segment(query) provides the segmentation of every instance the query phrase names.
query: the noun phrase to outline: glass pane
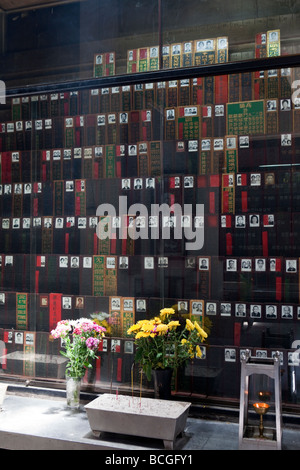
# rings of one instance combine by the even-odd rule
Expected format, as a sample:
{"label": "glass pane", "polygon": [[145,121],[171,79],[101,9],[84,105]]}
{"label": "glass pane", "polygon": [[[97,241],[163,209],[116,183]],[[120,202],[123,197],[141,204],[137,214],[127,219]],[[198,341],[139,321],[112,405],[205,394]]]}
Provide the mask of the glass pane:
{"label": "glass pane", "polygon": [[269,1],[259,2],[255,1],[243,2],[198,2],[193,0],[187,1],[179,0],[175,2],[169,0],[162,2],[162,41],[164,48],[164,68],[172,68],[196,65],[200,66],[235,61],[299,53],[299,43],[297,35],[300,6],[295,2],[277,2]]}
{"label": "glass pane", "polygon": [[[127,334],[128,327],[141,319],[157,316],[162,307],[173,307],[179,319],[196,318],[209,330],[208,344],[201,344],[202,358],[190,361],[173,375],[173,390],[179,396],[191,395],[193,399],[239,400],[240,353],[248,347],[254,357],[271,357],[277,349],[281,352],[283,399],[286,404],[298,404],[298,393],[299,282],[299,68],[287,67],[247,72],[241,68],[232,74],[225,62],[255,57],[255,37],[260,32],[277,31],[280,18],[281,55],[295,52],[293,23],[299,14],[274,4],[235,6],[215,3],[206,9],[205,2],[164,2],[159,12],[160,2],[97,2],[89,1],[8,14],[6,71],[11,86],[45,82],[48,86],[28,87],[28,93],[20,93],[8,87],[9,97],[0,110],[1,194],[0,280],[1,376],[53,381],[64,386],[66,360],[60,353],[62,344],[48,336],[59,320],[89,317],[105,323],[109,328],[92,371],[86,373],[83,384],[93,390],[153,388],[134,362],[134,337]],[[220,74],[195,74],[193,63],[172,61],[166,66],[174,69],[190,65],[184,79],[178,79],[177,70],[160,71],[150,84],[145,73],[137,84],[133,74],[157,68],[154,58],[160,41],[172,48],[186,41],[216,41],[222,37],[227,37],[228,51]],[[35,28],[26,43],[20,40],[21,34],[35,19]],[[199,60],[209,64],[211,55],[204,50]],[[65,22],[67,34],[65,40],[62,33]],[[164,34],[159,34],[160,17]],[[114,75],[119,75],[118,87]]]}

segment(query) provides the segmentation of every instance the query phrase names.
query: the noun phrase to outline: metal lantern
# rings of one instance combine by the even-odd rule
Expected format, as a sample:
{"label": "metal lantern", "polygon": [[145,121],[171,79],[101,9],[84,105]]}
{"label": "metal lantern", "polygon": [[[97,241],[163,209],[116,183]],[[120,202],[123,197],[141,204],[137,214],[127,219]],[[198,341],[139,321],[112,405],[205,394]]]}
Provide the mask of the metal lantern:
{"label": "metal lantern", "polygon": [[[277,351],[272,358],[251,358],[249,349],[241,354],[241,373],[240,396],[239,436],[239,449],[281,450],[282,430],[281,395],[280,364],[280,353]],[[259,423],[250,425],[248,418],[249,413],[249,389],[251,382],[250,377],[255,374],[258,375],[264,375],[274,380],[275,410],[275,427],[265,427],[264,422],[264,417],[269,411],[270,406],[266,403],[270,397],[270,392],[262,390],[258,394],[258,401],[252,404],[252,409],[257,415],[257,420]]]}

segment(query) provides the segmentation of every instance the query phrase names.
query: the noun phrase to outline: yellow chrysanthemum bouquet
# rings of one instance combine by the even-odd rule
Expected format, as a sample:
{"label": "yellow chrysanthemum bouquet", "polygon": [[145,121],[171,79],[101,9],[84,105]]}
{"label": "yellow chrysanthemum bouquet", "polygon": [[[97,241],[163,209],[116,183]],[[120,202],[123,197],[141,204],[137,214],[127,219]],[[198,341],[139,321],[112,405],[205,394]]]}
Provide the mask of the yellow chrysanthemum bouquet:
{"label": "yellow chrysanthemum bouquet", "polygon": [[135,359],[141,366],[149,381],[151,378],[152,369],[157,369],[176,368],[182,365],[187,361],[195,357],[201,357],[201,350],[199,344],[203,342],[207,338],[207,334],[197,321],[185,320],[185,325],[181,325],[178,320],[171,320],[175,313],[174,308],[165,308],[160,311],[160,315],[150,320],[143,320],[139,321],[128,329],[127,334],[135,334],[136,354]]}

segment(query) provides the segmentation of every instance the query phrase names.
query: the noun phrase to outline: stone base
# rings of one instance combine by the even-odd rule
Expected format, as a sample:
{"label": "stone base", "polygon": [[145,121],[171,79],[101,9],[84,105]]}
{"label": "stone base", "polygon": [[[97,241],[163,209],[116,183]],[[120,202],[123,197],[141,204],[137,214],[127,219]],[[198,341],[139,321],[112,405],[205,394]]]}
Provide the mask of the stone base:
{"label": "stone base", "polygon": [[276,430],[272,428],[264,428],[264,436],[260,438],[259,433],[258,426],[247,426],[245,430],[243,438],[239,441],[239,450],[281,450],[281,442],[276,439]]}
{"label": "stone base", "polygon": [[184,431],[189,410],[191,403],[125,396],[121,395],[103,394],[85,406],[90,426],[95,435],[100,436],[102,432],[108,432],[163,440],[165,449],[173,449],[175,440],[178,435]]}

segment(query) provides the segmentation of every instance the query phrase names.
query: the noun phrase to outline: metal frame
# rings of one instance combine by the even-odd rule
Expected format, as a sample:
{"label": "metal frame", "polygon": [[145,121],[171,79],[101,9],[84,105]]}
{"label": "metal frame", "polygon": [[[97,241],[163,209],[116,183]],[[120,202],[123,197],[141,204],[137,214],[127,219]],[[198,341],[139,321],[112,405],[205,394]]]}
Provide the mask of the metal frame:
{"label": "metal frame", "polygon": [[[280,357],[279,352],[276,352],[273,358],[264,359],[262,360],[250,358],[250,351],[246,350],[241,356],[241,377],[240,400],[239,433],[239,449],[272,449],[281,450],[282,432],[281,388],[280,371]],[[249,379],[252,374],[262,374],[274,379],[275,401],[276,429],[276,439],[272,440],[259,438],[245,437],[245,431],[247,430],[248,420],[249,388]]]}
{"label": "metal frame", "polygon": [[21,87],[19,88],[7,88],[6,92],[8,97],[29,96],[35,94],[75,91],[82,89],[103,88],[157,82],[161,81],[182,80],[182,79],[224,75],[229,75],[238,73],[259,71],[279,68],[296,67],[300,67],[300,54],[275,57],[271,58],[255,59],[203,66],[169,69],[131,74],[117,75],[106,77],[77,80],[66,82],[59,82]]}

